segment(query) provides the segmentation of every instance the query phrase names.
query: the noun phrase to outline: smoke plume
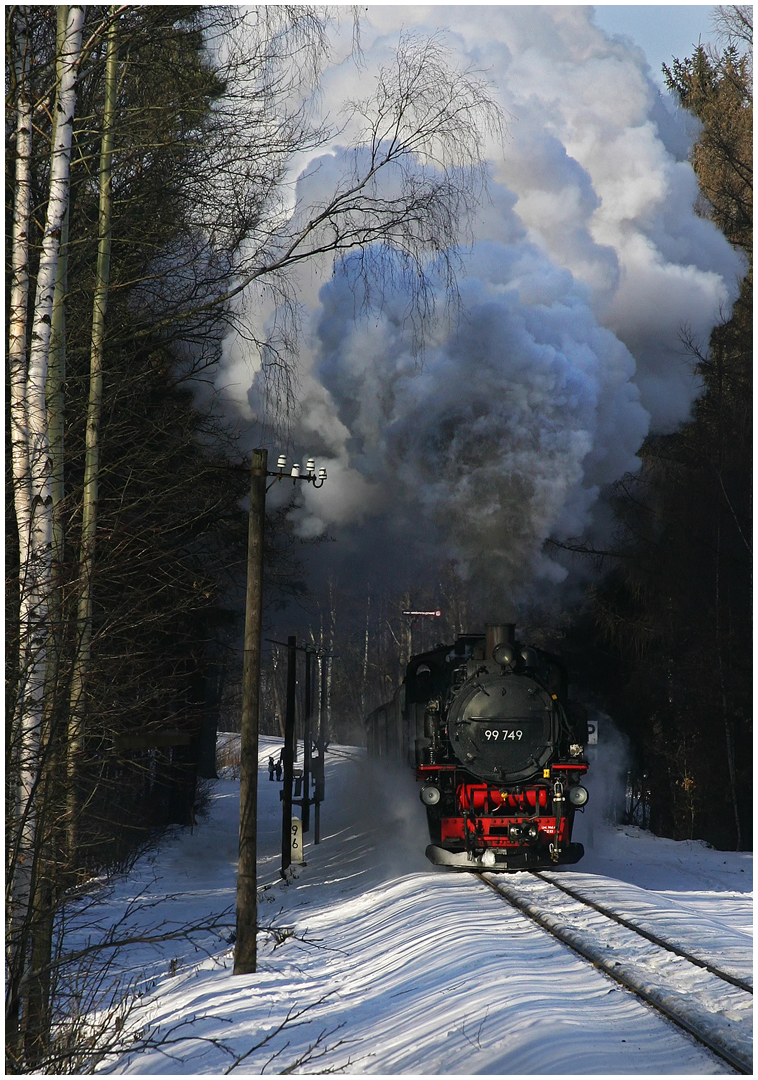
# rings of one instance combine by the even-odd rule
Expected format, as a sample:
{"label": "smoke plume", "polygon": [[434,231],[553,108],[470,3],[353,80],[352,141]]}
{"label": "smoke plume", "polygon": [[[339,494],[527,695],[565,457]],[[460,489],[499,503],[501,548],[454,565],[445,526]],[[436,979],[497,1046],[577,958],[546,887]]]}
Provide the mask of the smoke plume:
{"label": "smoke plume", "polygon": [[[343,559],[353,561],[364,581],[372,573],[415,576],[449,558],[496,608],[499,597],[524,595],[536,582],[554,586],[567,572],[542,552],[545,538],[577,535],[597,524],[600,489],[638,465],[637,453],[648,430],[669,431],[686,419],[699,389],[679,344],[683,327],[702,343],[734,297],[742,268],[739,258],[712,224],[693,212],[698,183],[687,157],[697,127],[658,92],[640,50],[624,39],[610,38],[593,24],[592,8],[507,6],[480,8],[370,8],[361,34],[365,68],[359,74],[349,61],[327,71],[323,106],[333,109],[388,58],[403,21],[423,32],[445,27],[461,63],[486,70],[510,122],[508,143],[490,147],[490,199],[475,222],[473,245],[461,250],[460,319],[448,317],[441,294],[422,362],[415,356],[406,295],[390,291],[379,313],[361,311],[354,292],[356,269],[349,259],[332,276],[303,278],[301,297],[306,308],[296,449],[317,454],[330,473],[323,490],[305,492],[297,528],[311,536],[327,530],[341,540]],[[318,197],[339,172],[342,151],[337,147],[320,162],[311,161],[298,187],[299,202]],[[260,409],[254,386],[243,408]]]}

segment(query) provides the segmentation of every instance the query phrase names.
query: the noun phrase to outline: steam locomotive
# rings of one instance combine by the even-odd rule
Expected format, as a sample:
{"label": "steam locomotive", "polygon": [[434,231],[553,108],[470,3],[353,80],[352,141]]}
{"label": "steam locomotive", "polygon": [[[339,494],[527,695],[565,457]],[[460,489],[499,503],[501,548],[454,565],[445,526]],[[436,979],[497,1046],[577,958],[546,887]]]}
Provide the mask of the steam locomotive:
{"label": "steam locomotive", "polygon": [[461,869],[511,871],[575,863],[583,856],[583,845],[571,841],[574,814],[588,802],[588,791],[580,782],[588,767],[584,754],[587,737],[587,718],[581,707],[568,702],[568,676],[557,655],[516,642],[514,624],[488,625],[484,635],[464,634],[454,642],[411,657],[404,682],[392,701],[374,710],[366,719],[369,756],[396,756],[398,749],[415,769],[427,815],[430,839],[426,854],[432,863]]}

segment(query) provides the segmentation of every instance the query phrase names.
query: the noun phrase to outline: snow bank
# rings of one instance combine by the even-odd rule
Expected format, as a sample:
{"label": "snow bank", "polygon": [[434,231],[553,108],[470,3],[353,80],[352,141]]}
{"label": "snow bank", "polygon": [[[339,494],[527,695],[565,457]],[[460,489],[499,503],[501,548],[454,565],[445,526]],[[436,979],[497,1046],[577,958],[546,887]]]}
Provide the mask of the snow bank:
{"label": "snow bank", "polygon": [[[396,768],[383,775],[356,750],[334,747],[327,756],[326,801],[322,808],[322,842],[316,847],[307,836],[305,865],[284,883],[278,874],[281,821],[278,783],[269,783],[265,760],[282,742],[264,739],[261,745],[260,804],[260,920],[278,934],[261,934],[259,973],[247,976],[232,975],[233,947],[222,938],[233,929],[239,783],[223,779],[216,784],[207,820],[173,839],[152,862],[146,862],[116,888],[103,910],[115,918],[142,888],[163,918],[189,920],[229,910],[228,927],[199,947],[173,942],[153,950],[137,945],[119,958],[124,971],[139,972],[150,991],[139,1011],[138,1032],[150,1031],[151,1048],[142,1043],[100,1068],[121,1073],[223,1073],[239,1059],[236,1072],[333,1071],[363,1074],[718,1073],[725,1067],[697,1044],[523,918],[471,878],[431,867],[422,856],[426,840],[424,818],[411,773]],[[657,839],[637,829],[607,829],[582,864],[570,870],[586,892],[620,899],[632,913],[644,905],[647,919],[659,916],[686,941],[729,953],[732,963],[750,968],[752,856]]]}

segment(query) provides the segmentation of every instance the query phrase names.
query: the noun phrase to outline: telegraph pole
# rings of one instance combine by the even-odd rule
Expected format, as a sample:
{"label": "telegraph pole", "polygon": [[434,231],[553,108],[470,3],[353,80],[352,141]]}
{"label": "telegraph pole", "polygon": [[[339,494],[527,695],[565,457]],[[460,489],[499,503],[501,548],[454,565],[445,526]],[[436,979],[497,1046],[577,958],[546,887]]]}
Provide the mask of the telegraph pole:
{"label": "telegraph pole", "polygon": [[284,455],[279,455],[276,472],[269,472],[267,449],[252,450],[251,472],[251,491],[249,521],[241,728],[239,859],[238,869],[234,974],[255,973],[257,963],[257,799],[263,568],[263,547],[267,477],[273,477],[271,485],[290,477],[294,486],[298,481],[310,483],[319,489],[326,480],[326,468],[320,468],[317,475],[314,459],[308,458],[303,474],[299,464],[294,464],[289,475],[285,474],[286,460]]}
{"label": "telegraph pole", "polygon": [[246,605],[242,699],[240,777],[240,817],[234,974],[247,974],[256,972],[257,956],[257,801],[260,671],[263,579],[263,549],[267,464],[267,450],[255,449],[252,454],[250,514],[249,518]]}

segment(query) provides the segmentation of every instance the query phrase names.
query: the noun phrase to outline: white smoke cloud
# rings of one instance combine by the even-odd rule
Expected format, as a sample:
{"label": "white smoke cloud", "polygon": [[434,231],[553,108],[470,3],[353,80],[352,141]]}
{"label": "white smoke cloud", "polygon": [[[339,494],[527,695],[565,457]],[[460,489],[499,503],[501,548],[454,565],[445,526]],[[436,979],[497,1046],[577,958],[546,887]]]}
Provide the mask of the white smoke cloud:
{"label": "white smoke cloud", "polygon": [[[401,317],[405,297],[390,298],[380,316],[356,316],[349,277],[338,277],[322,289],[317,371],[347,435],[344,443],[351,465],[384,494],[376,499],[377,506],[390,507],[408,546],[429,548],[459,561],[473,578],[510,591],[532,575],[558,581],[565,572],[540,554],[541,542],[553,533],[579,533],[586,525],[600,486],[636,465],[635,453],[647,429],[647,415],[630,380],[635,368],[631,354],[613,334],[596,323],[589,302],[590,291],[524,239],[519,243],[480,242],[469,256],[460,292],[465,315],[429,348],[420,369]],[[326,518],[328,510],[313,499],[308,507]]]}
{"label": "white smoke cloud", "polygon": [[[698,183],[685,155],[696,131],[693,121],[660,97],[640,49],[593,26],[591,8],[478,7],[369,8],[362,34],[365,68],[359,72],[348,61],[326,73],[324,108],[333,111],[388,58],[402,24],[431,32],[444,26],[461,63],[488,69],[498,99],[511,118],[506,149],[491,148],[491,200],[480,213],[460,281],[463,316],[456,327],[440,318],[433,327],[422,366],[413,356],[411,332],[402,319],[406,297],[389,295],[380,315],[358,314],[348,274],[304,279],[302,297],[308,312],[303,345],[298,443],[321,454],[331,477],[322,491],[307,491],[298,526],[304,536],[361,525],[367,535],[400,538],[417,560],[450,556],[487,589],[517,590],[533,579],[560,580],[566,572],[541,554],[546,537],[577,534],[590,525],[600,488],[636,466],[636,454],[648,429],[667,431],[686,419],[698,389],[682,356],[680,335],[684,326],[703,342],[736,293],[741,261],[714,226],[693,213]],[[337,148],[309,166],[298,197],[315,199],[332,185],[344,162]]]}

